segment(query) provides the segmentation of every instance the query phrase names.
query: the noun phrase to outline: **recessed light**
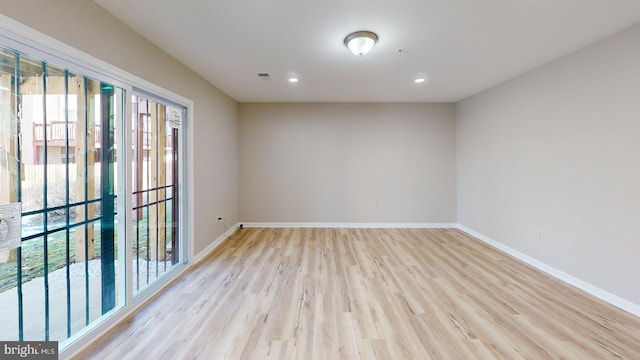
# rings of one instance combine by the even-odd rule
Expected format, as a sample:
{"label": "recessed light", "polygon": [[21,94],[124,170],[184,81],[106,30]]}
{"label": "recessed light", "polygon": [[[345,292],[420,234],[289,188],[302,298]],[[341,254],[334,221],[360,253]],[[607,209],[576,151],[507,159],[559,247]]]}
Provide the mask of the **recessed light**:
{"label": "recessed light", "polygon": [[295,83],[299,82],[299,79],[295,77],[292,77],[287,80],[291,83]]}
{"label": "recessed light", "polygon": [[425,78],[417,78],[413,81],[418,84],[420,83],[424,83],[425,82]]}

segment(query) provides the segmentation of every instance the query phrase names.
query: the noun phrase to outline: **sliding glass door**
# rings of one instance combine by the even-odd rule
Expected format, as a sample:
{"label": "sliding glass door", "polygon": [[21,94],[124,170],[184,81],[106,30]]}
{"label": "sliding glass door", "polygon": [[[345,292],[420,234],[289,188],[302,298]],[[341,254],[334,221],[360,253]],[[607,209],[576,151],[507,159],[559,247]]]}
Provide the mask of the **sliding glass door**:
{"label": "sliding glass door", "polygon": [[117,233],[116,223],[125,219],[116,210],[118,194],[117,189],[118,149],[115,132],[125,124],[125,91],[117,86],[60,68],[8,49],[0,49],[0,207],[11,210],[12,204],[19,207],[18,222],[4,224],[20,225],[19,242],[11,244],[9,234],[0,235],[0,275],[0,340],[65,340],[101,318],[105,314],[125,305],[124,254],[117,251],[125,238]]}
{"label": "sliding glass door", "polygon": [[173,106],[141,96],[132,96],[132,136],[133,140],[132,163],[133,184],[132,201],[133,206],[131,244],[133,263],[133,281],[134,293],[138,292],[178,264],[181,258],[182,242],[180,227],[180,195],[179,180],[181,176],[180,172],[179,151],[182,118],[187,111],[183,107]]}
{"label": "sliding glass door", "polygon": [[[83,64],[67,63],[68,67],[52,64],[63,59],[17,42],[13,42],[0,35],[0,186],[0,340],[58,340],[64,348],[120,310],[137,303],[171,277],[187,260],[183,222],[186,216],[183,204],[186,181],[184,163],[184,133],[187,111],[186,107],[135,87],[124,80],[116,80]],[[8,46],[37,53],[45,59],[27,55]]]}

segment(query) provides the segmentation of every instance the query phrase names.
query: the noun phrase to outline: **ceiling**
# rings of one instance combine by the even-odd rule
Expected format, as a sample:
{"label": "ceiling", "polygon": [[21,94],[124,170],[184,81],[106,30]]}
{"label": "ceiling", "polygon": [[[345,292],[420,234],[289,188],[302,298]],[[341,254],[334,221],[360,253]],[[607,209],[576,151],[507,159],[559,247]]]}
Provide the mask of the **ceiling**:
{"label": "ceiling", "polygon": [[[241,102],[444,102],[460,100],[581,48],[640,22],[640,0],[630,0],[320,0],[314,1],[288,0],[94,0],[102,7],[233,98]],[[358,29],[376,32],[380,40],[370,54],[360,57],[351,54],[342,42],[345,36]],[[257,73],[270,73],[270,80],[259,79]],[[419,76],[428,78],[422,85],[412,81]],[[293,85],[286,80],[293,75],[301,80]]]}

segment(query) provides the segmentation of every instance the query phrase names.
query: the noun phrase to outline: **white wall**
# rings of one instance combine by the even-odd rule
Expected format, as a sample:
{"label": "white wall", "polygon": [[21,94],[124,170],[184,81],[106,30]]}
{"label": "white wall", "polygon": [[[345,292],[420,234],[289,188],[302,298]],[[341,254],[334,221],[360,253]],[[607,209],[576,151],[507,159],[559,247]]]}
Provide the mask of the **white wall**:
{"label": "white wall", "polygon": [[[457,108],[458,222],[476,231],[560,270],[636,304],[640,303],[640,143],[640,26],[630,30],[458,103]],[[544,229],[544,240],[538,240],[537,228]]]}
{"label": "white wall", "polygon": [[62,0],[17,0],[0,2],[0,13],[106,62],[194,101],[193,147],[194,181],[195,205],[194,218],[195,253],[201,251],[222,233],[223,229],[215,220],[219,215],[227,218],[227,224],[236,224],[238,217],[238,148],[237,103],[115,18],[92,1]]}
{"label": "white wall", "polygon": [[[281,104],[241,103],[240,111],[240,220],[245,222],[396,223],[456,223],[455,180],[455,116],[453,104],[381,104],[309,103]],[[377,202],[377,208],[372,208],[372,201]]]}

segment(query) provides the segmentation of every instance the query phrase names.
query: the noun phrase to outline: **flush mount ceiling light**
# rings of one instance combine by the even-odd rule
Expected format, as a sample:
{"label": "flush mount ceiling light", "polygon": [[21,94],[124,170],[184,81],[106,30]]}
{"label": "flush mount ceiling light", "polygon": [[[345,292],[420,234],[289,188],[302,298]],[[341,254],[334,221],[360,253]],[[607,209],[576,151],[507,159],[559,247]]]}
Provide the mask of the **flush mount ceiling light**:
{"label": "flush mount ceiling light", "polygon": [[365,55],[370,52],[378,40],[378,36],[374,33],[370,31],[358,31],[350,34],[345,37],[344,42],[345,46],[355,55],[361,56]]}

